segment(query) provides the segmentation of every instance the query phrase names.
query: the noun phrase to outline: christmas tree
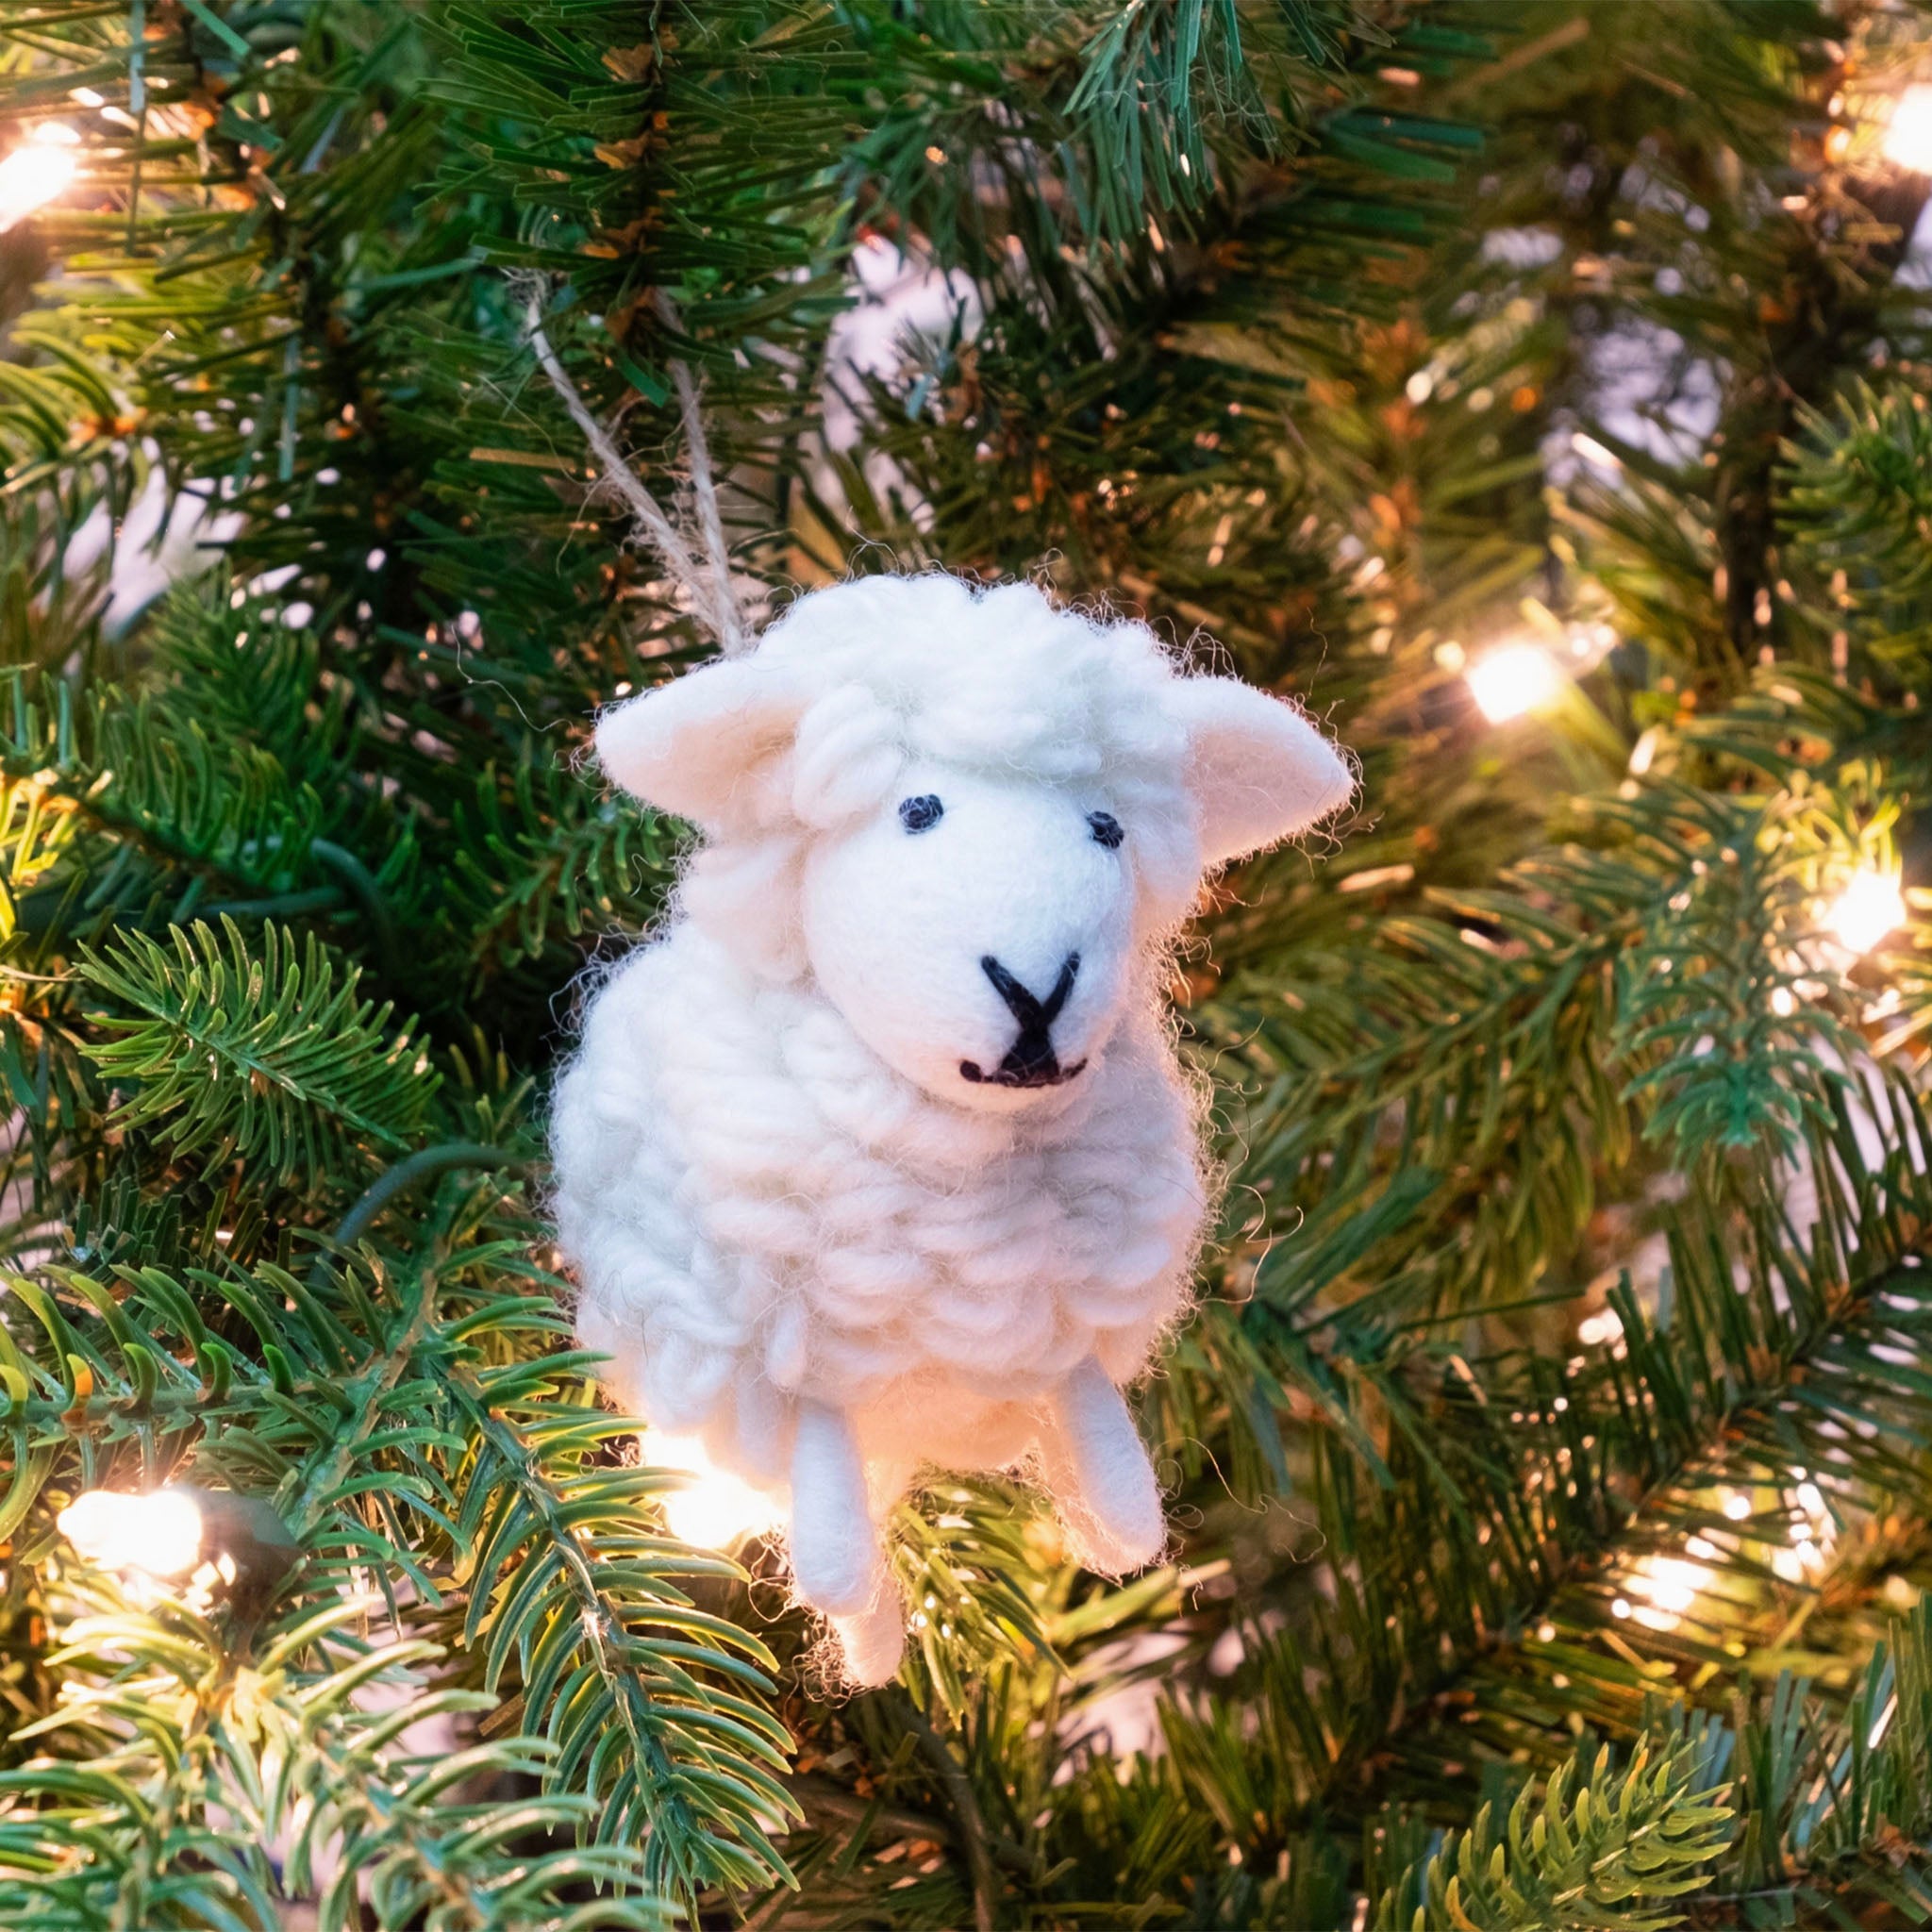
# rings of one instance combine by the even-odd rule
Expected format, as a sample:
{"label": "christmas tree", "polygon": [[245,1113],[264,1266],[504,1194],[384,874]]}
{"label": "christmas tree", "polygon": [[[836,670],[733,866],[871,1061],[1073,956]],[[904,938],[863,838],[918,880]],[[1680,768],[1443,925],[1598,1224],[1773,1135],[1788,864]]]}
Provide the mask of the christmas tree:
{"label": "christmas tree", "polygon": [[[1932,183],[1932,19],[1904,0],[0,0],[0,1067],[11,1109],[0,1150],[0,1924],[43,1928],[1041,1927],[1505,1928],[1923,1924],[1932,1904],[1932,1153],[1922,1098],[1932,1004],[1932,278],[1911,240]],[[930,564],[1138,614],[1323,719],[1362,763],[1355,816],[1218,881],[1183,953],[1174,997],[1231,1178],[1191,1315],[1137,1400],[1176,1532],[1170,1562],[1122,1581],[1084,1573],[1028,1486],[937,1473],[892,1522],[891,1563],[917,1607],[898,1680],[859,1695],[836,1681],[770,1540],[741,1540],[600,1391],[547,1216],[546,1110],[580,973],[651,926],[676,877],[687,828],[633,808],[583,761],[595,708],[704,660],[706,625],[633,530],[631,478],[671,504],[689,479],[706,441],[739,587],[775,611],[799,586]]]}

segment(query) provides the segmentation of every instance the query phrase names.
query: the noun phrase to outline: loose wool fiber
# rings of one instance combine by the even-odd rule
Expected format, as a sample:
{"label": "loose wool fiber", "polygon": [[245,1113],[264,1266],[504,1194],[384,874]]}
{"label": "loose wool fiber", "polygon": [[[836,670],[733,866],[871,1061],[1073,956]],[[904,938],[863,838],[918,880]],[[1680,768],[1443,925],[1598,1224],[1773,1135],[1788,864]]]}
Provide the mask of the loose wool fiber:
{"label": "loose wool fiber", "polygon": [[693,821],[703,835],[664,924],[598,987],[555,1100],[559,1239],[581,1284],[580,1339],[612,1357],[607,1377],[619,1399],[784,1505],[800,1595],[834,1618],[854,1676],[878,1682],[897,1668],[905,1614],[884,1568],[877,1524],[922,1467],[1036,1470],[1085,1560],[1114,1574],[1154,1559],[1165,1541],[1158,1486],[1121,1394],[1183,1311],[1216,1183],[1202,1155],[1203,1091],[1183,1072],[1158,995],[1171,941],[1212,867],[1308,826],[1350,797],[1348,766],[1298,709],[1232,679],[1184,675],[1146,626],[1058,609],[1031,584],[981,589],[939,574],[857,580],[802,597],[748,655],[705,666],[604,713],[596,739],[606,773],[641,800]]}

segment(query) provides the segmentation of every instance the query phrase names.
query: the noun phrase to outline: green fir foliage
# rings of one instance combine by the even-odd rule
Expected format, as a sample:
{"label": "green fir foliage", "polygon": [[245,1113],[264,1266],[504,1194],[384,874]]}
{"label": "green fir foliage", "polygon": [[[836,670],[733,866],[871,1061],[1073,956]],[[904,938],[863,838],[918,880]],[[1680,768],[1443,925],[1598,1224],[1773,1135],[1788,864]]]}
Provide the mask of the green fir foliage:
{"label": "green fir foliage", "polygon": [[88,1053],[102,1079],[129,1092],[109,1125],[126,1129],[167,1120],[170,1149],[182,1161],[203,1160],[212,1172],[239,1159],[282,1183],[352,1170],[358,1146],[376,1151],[406,1149],[425,1118],[436,1083],[425,1056],[404,1030],[390,1031],[391,1010],[357,998],[357,970],[344,970],[310,934],[305,946],[274,924],[264,927],[259,954],[253,954],[232,919],[218,932],[199,921],[191,931],[170,927],[168,944],[134,931],[108,955],[82,955],[81,974],[116,1009],[98,1014]]}
{"label": "green fir foliage", "polygon": [[[1917,0],[0,0],[0,149],[73,142],[77,179],[0,239],[0,1924],[245,1932],[720,1925],[816,1932],[1119,1926],[1406,1932],[1923,1924],[1932,1920],[1932,307],[1907,246],[1928,179],[1884,156],[1884,117],[1932,56]],[[1127,1580],[1084,1574],[1024,1483],[933,1474],[894,1522],[892,1559],[917,1618],[898,1685],[842,1694],[770,1547],[688,1548],[663,1507],[680,1480],[600,1394],[544,1218],[544,1095],[572,1030],[574,987],[660,916],[687,832],[613,794],[586,758],[594,708],[700,661],[708,643],[630,534],[526,342],[532,312],[640,475],[671,498],[686,474],[671,365],[701,380],[736,568],[770,603],[837,574],[938,563],[1128,610],[1325,719],[1361,759],[1364,806],[1333,838],[1253,861],[1211,893],[1176,963],[1175,999],[1231,1182],[1191,1318],[1139,1401],[1176,1531],[1171,1563]],[[203,1499],[207,1547],[168,1577],[88,1556],[70,1504],[169,1486]],[[1546,694],[1491,719],[1467,675],[1507,646],[1543,654]],[[896,326],[869,292],[902,262],[925,279]],[[272,1562],[231,1525],[280,1524]]]}
{"label": "green fir foliage", "polygon": [[[1487,1803],[1465,1832],[1449,1834],[1421,1880],[1425,1898],[1408,1922],[1412,1932],[1519,1932],[1559,1925],[1599,1932],[1648,1932],[1675,1922],[1674,1901],[1699,1888],[1730,1837],[1731,1814],[1720,1790],[1696,1790],[1707,1753],[1699,1738],[1662,1755],[1656,1764],[1642,1748],[1620,1773],[1603,1747],[1590,1763],[1572,1757],[1553,1774],[1539,1800],[1526,1788],[1502,1820]],[[1386,1900],[1381,1925],[1393,1932],[1398,1891]]]}

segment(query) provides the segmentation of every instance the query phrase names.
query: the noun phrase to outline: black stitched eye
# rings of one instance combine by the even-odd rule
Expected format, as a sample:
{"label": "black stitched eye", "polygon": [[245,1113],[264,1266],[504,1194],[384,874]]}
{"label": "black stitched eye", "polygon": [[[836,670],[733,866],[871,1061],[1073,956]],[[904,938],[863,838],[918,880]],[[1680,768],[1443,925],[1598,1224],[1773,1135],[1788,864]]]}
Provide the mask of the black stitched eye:
{"label": "black stitched eye", "polygon": [[904,799],[899,805],[898,811],[903,824],[908,833],[924,832],[938,823],[943,814],[943,807],[939,797],[930,793]]}
{"label": "black stitched eye", "polygon": [[1124,829],[1112,815],[1105,811],[1093,811],[1087,816],[1093,839],[1104,847],[1110,850],[1119,848],[1124,838]]}

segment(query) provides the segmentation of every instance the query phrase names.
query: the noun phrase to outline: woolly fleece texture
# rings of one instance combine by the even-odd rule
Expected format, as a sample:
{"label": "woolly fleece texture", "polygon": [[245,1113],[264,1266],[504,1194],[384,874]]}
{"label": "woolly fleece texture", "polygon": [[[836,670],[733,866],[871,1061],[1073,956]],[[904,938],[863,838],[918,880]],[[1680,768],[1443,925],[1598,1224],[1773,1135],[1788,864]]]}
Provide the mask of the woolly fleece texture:
{"label": "woolly fleece texture", "polygon": [[614,1357],[608,1376],[621,1399],[789,1507],[793,1577],[804,1600],[832,1617],[855,1677],[879,1683],[897,1668],[905,1622],[876,1526],[924,1464],[985,1471],[1031,1461],[1086,1562],[1114,1574],[1155,1559],[1165,1535],[1155,1474],[1121,1393],[1182,1311],[1214,1184],[1201,1154],[1202,1096],[1183,1074],[1158,998],[1170,938],[1191,909],[1204,871],[1311,825],[1351,796],[1348,767],[1298,709],[1230,679],[1181,675],[1145,626],[1058,610],[1030,584],[982,590],[936,575],[858,580],[803,597],[748,655],[706,666],[603,714],[596,745],[611,779],[703,831],[664,931],[621,961],[590,1002],[580,1049],[559,1081],[554,1128],[559,1238],[581,1281],[580,1338]]}

